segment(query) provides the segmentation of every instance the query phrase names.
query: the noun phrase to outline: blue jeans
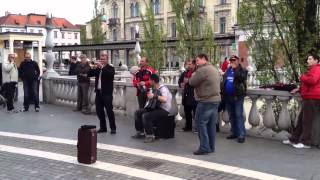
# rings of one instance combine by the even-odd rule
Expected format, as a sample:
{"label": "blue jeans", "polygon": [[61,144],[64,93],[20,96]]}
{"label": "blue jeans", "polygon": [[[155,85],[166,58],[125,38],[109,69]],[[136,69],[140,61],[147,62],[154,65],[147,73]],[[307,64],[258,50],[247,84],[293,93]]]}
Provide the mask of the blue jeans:
{"label": "blue jeans", "polygon": [[25,109],[28,109],[31,102],[34,103],[35,107],[35,108],[39,108],[39,95],[38,91],[39,89],[38,80],[25,80],[27,81],[23,81],[24,97],[24,102],[23,104]]}
{"label": "blue jeans", "polygon": [[195,119],[197,126],[198,130],[198,134],[200,142],[200,146],[198,150],[201,151],[209,153],[215,151],[215,140],[216,126],[215,126],[218,116],[218,109],[219,103],[205,102],[198,102],[198,104],[196,110]]}
{"label": "blue jeans", "polygon": [[246,132],[246,130],[244,124],[243,109],[244,99],[243,95],[242,97],[238,97],[226,95],[225,97],[226,101],[226,107],[228,112],[231,125],[231,134],[239,138],[245,138]]}

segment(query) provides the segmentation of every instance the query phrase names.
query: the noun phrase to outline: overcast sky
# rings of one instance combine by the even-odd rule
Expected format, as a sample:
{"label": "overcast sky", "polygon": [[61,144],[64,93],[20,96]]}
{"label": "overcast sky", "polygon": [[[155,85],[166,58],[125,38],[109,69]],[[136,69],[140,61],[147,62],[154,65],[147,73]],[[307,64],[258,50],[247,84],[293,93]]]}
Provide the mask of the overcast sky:
{"label": "overcast sky", "polygon": [[0,0],[0,16],[4,16],[6,11],[9,11],[10,13],[17,14],[21,13],[22,14],[34,13],[43,14],[47,14],[48,11],[55,17],[62,17],[67,19],[73,24],[83,24],[91,19],[93,15],[94,0]]}

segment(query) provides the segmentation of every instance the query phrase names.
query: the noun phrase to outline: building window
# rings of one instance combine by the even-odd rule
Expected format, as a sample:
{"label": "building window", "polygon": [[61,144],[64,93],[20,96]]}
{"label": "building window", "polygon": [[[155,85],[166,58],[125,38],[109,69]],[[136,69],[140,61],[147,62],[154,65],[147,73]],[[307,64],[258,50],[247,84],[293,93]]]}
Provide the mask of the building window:
{"label": "building window", "polygon": [[30,29],[30,33],[34,33],[34,29]]}
{"label": "building window", "polygon": [[130,5],[130,11],[131,17],[135,17],[135,11],[134,13],[135,9],[134,5],[132,2]]}
{"label": "building window", "polygon": [[151,6],[153,9],[154,14],[158,15],[160,12],[160,1],[158,0],[151,0]]}
{"label": "building window", "polygon": [[176,37],[176,23],[172,23],[171,26],[171,33],[172,37]]}
{"label": "building window", "polygon": [[20,32],[25,32],[25,30],[20,30]]}
{"label": "building window", "polygon": [[42,30],[38,30],[38,33],[42,33]]}
{"label": "building window", "polygon": [[199,6],[204,6],[204,1],[203,0],[199,0]]}
{"label": "building window", "polygon": [[112,33],[113,41],[117,41],[117,30],[115,29],[113,29]]}
{"label": "building window", "polygon": [[58,43],[54,43],[54,46],[58,46]]}
{"label": "building window", "polygon": [[14,32],[17,32],[19,30],[15,29],[14,28]]}
{"label": "building window", "polygon": [[65,39],[65,34],[66,33],[62,32],[61,31],[62,39]]}
{"label": "building window", "polygon": [[72,38],[72,34],[70,33],[68,33],[68,39],[71,39]]}
{"label": "building window", "polygon": [[196,23],[195,29],[195,33],[196,35],[200,35],[200,23],[198,20]]}
{"label": "building window", "polygon": [[226,1],[228,0],[220,0],[220,4],[222,5],[226,4]]}
{"label": "building window", "polygon": [[9,32],[10,32],[10,29],[7,29],[4,31]]}
{"label": "building window", "polygon": [[78,33],[74,33],[74,39],[78,39]]}
{"label": "building window", "polygon": [[112,6],[112,18],[118,18],[118,6],[115,2]]}
{"label": "building window", "polygon": [[226,27],[226,18],[225,17],[221,17],[220,20],[220,32],[221,34],[225,33]]}
{"label": "building window", "polygon": [[55,39],[58,38],[57,31],[54,31],[54,37]]}
{"label": "building window", "polygon": [[136,3],[135,6],[135,17],[138,17],[140,15],[139,4],[140,3]]}
{"label": "building window", "polygon": [[134,40],[135,38],[135,27],[131,27],[130,30],[131,36],[131,40]]}
{"label": "building window", "polygon": [[60,44],[63,46],[66,44],[64,43]]}

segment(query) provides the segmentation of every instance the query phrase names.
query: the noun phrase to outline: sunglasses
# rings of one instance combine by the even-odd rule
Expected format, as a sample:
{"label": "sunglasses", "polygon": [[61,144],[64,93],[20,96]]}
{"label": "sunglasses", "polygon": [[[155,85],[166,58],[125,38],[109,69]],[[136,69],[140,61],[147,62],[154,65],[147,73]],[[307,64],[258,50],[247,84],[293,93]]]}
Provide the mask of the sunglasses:
{"label": "sunglasses", "polygon": [[231,63],[233,61],[236,61],[236,59],[230,59]]}

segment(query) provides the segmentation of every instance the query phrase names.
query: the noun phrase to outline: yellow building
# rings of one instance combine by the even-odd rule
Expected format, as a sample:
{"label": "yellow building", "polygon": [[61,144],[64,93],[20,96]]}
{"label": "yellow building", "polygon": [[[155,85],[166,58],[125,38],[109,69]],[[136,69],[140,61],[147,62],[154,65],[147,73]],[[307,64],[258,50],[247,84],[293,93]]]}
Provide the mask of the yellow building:
{"label": "yellow building", "polygon": [[[143,27],[140,13],[145,13],[146,6],[144,0],[102,0],[100,3],[100,11],[104,14],[106,21],[104,28],[105,34],[105,42],[115,41],[134,40],[135,38],[135,25],[139,25],[140,29],[140,37],[143,37]],[[237,21],[236,15],[238,6],[238,0],[200,0],[200,9],[201,19],[197,25],[200,32],[202,31],[204,22],[209,23],[212,27],[216,38],[216,42],[220,48],[221,59],[237,52],[232,46],[235,38],[234,31],[234,27],[236,27]],[[167,36],[167,38],[175,38],[177,34],[175,20],[175,15],[171,7],[170,0],[146,0],[153,8],[155,16],[156,22],[163,27],[164,32]],[[133,57],[133,52],[123,52],[115,51],[111,53],[111,59],[114,64],[118,64],[120,59],[126,59],[125,56]],[[167,53],[168,60],[175,64],[178,60],[174,54],[174,50],[169,50]]]}

